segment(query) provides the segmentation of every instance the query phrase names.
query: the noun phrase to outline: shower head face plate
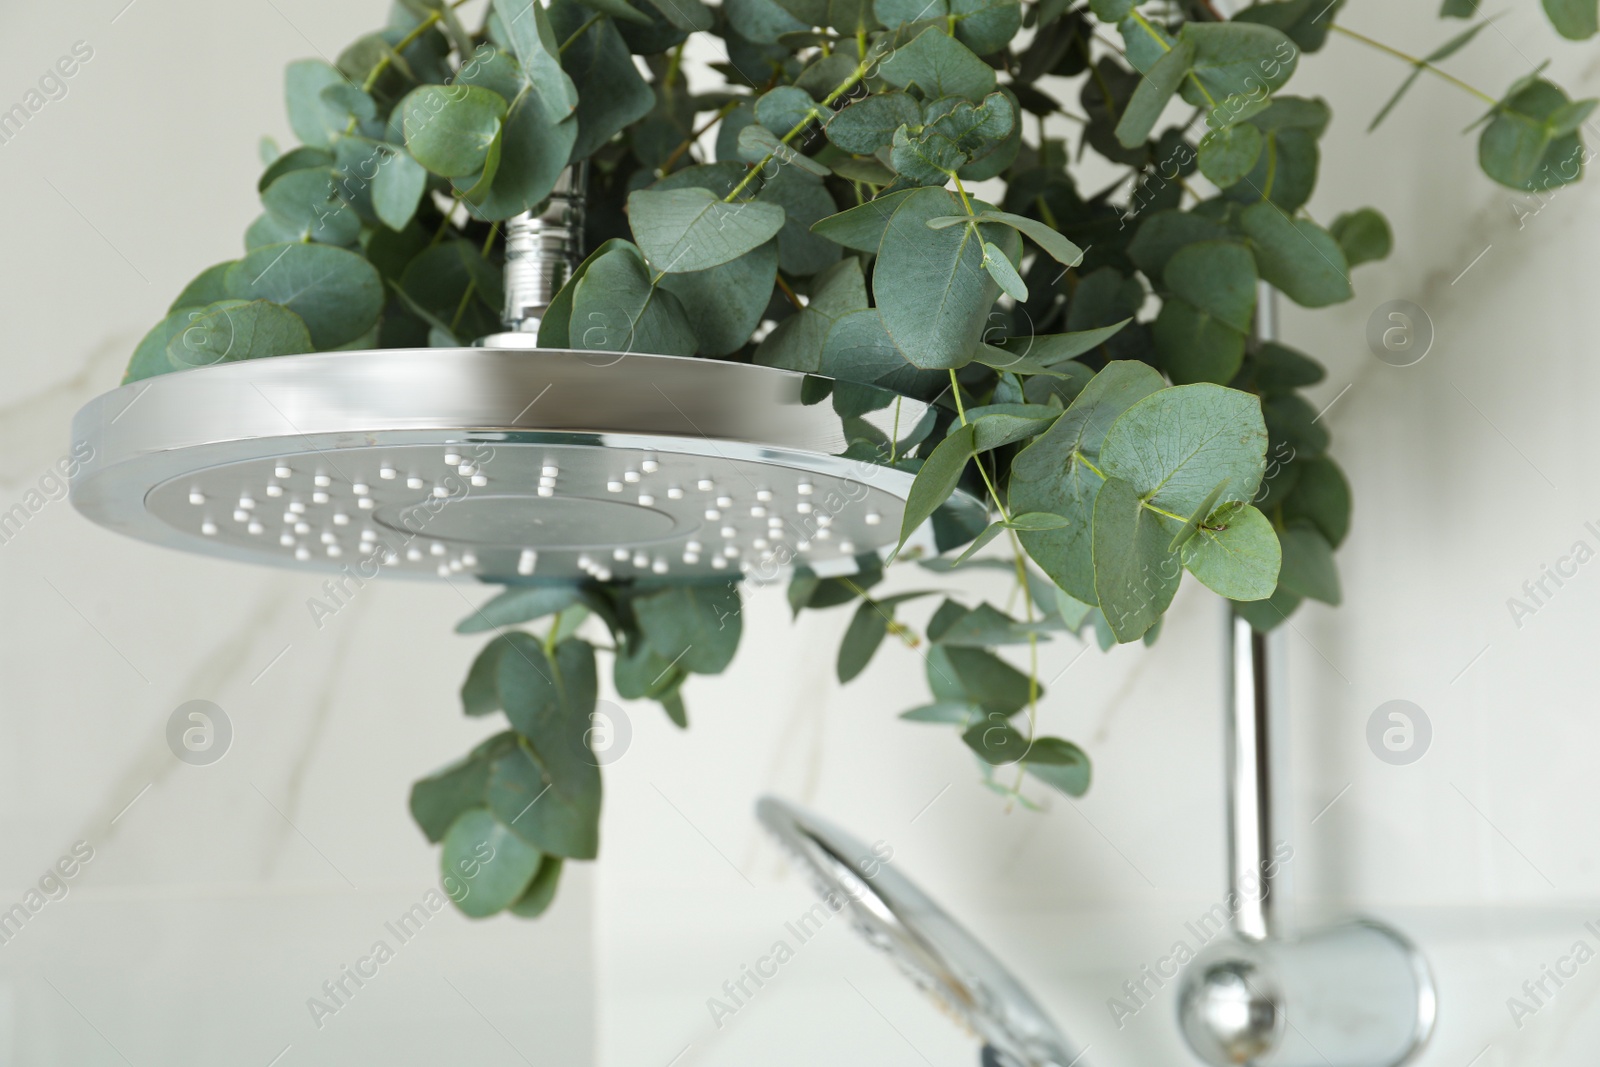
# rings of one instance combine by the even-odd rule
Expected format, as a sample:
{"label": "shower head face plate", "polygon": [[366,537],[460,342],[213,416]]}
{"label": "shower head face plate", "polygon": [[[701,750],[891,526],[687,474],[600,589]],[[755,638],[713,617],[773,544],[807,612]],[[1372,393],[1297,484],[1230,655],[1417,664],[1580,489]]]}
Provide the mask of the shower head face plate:
{"label": "shower head face plate", "polygon": [[1010,1067],[1085,1067],[1081,1051],[1076,1050],[1012,973],[962,926],[879,853],[840,828],[795,805],[769,796],[758,801],[757,817],[789,855],[800,864],[831,909],[846,908],[856,928],[871,945],[887,953],[920,988],[985,1042],[991,1058]]}
{"label": "shower head face plate", "polygon": [[[803,375],[762,367],[673,357],[478,348],[333,353],[272,359],[179,372],[125,386],[90,403],[75,420],[75,434],[93,453],[73,480],[71,497],[82,512],[105,526],[164,545],[258,563],[417,577],[475,577],[491,583],[547,579],[676,579],[741,575],[770,581],[802,561],[823,575],[853,573],[856,556],[895,544],[912,475],[841,455],[848,444],[844,421]],[[926,405],[884,392],[881,407],[861,417],[887,435],[916,423]],[[982,506],[963,493],[950,505],[969,527],[982,526]]]}

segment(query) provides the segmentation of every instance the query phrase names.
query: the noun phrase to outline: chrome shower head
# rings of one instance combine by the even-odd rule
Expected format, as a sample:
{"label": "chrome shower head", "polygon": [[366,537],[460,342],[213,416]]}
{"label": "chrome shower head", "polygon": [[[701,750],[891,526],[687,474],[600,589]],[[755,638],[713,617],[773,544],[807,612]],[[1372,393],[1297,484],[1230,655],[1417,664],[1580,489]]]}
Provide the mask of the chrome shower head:
{"label": "chrome shower head", "polygon": [[[507,221],[504,327],[474,347],[330,352],[197,367],[132,383],[91,401],[74,419],[74,435],[90,456],[71,481],[71,500],[100,525],[169,547],[266,564],[418,577],[463,575],[499,584],[564,579],[687,579],[737,575],[770,580],[800,562],[826,577],[856,572],[856,557],[896,543],[913,474],[862,456],[861,439],[892,442],[930,415],[929,405],[882,389],[755,365],[649,354],[537,349],[538,324],[578,264],[584,213],[585,167],[567,169],[544,205]],[[975,537],[987,515],[979,500],[958,490],[940,514]]]}
{"label": "chrome shower head", "polygon": [[1010,1067],[1083,1067],[1082,1052],[1074,1049],[1019,981],[974,937],[876,851],[834,825],[793,804],[768,796],[757,802],[757,818],[810,876],[816,889],[833,910],[848,909],[854,924],[870,944],[888,953],[920,988],[985,1042],[984,1062]]}
{"label": "chrome shower head", "polygon": [[[800,561],[826,576],[855,572],[855,557],[896,543],[912,473],[845,454],[853,435],[904,433],[928,412],[921,402],[851,383],[848,406],[827,400],[829,380],[760,366],[656,355],[481,347],[337,352],[239,362],[169,374],[124,386],[92,401],[75,417],[74,436],[93,450],[70,487],[77,509],[105,527],[170,547],[261,563],[422,577],[459,575],[506,583],[553,578],[686,578],[737,575],[771,579]],[[982,528],[983,507],[960,492],[945,508],[968,529]]]}

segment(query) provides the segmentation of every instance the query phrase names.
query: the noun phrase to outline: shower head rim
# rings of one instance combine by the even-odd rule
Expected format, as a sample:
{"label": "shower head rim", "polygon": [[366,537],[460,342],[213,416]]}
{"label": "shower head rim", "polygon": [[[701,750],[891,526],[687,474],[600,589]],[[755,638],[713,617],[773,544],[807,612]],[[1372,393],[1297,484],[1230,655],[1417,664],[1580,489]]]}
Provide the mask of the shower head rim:
{"label": "shower head rim", "polygon": [[[90,401],[74,419],[74,436],[89,456],[71,480],[71,497],[77,509],[99,524],[157,543],[229,558],[263,561],[253,549],[230,550],[220,541],[179,535],[146,512],[147,498],[173,480],[261,456],[300,456],[295,467],[333,473],[349,449],[496,444],[652,452],[740,470],[757,469],[867,484],[886,502],[903,504],[915,476],[904,470],[842,455],[849,441],[841,418],[818,386],[832,379],[775,368],[675,356],[481,347],[329,352],[193,368],[125,385]],[[927,412],[928,404],[877,388],[879,408],[862,416],[886,434],[903,433]],[[960,490],[944,508],[976,533],[983,508],[976,498]],[[835,559],[814,567],[820,574],[851,573]],[[340,570],[335,561],[316,559],[298,565]],[[483,580],[516,580],[503,567]],[[898,529],[898,516],[878,530]]]}

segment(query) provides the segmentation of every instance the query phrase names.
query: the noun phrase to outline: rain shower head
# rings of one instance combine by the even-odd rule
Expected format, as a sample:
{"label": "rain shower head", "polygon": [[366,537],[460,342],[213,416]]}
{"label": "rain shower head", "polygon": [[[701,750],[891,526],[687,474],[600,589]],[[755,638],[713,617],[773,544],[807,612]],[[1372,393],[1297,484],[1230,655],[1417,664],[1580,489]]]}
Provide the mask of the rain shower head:
{"label": "rain shower head", "polygon": [[[930,414],[929,405],[879,388],[749,364],[647,354],[537,349],[537,327],[576,266],[584,209],[582,165],[569,168],[540,210],[521,214],[506,224],[505,327],[474,347],[331,352],[202,366],[135,382],[91,401],[75,418],[74,435],[93,455],[72,479],[71,498],[80,511],[103,526],[169,547],[261,563],[420,577],[464,575],[499,584],[561,579],[693,578],[738,575],[770,580],[800,562],[826,577],[856,572],[855,557],[896,544],[913,474],[865,457],[860,440],[900,440]],[[975,536],[986,518],[982,503],[959,489],[941,510]]]}
{"label": "rain shower head", "polygon": [[[168,374],[121,387],[90,402],[75,418],[74,439],[88,443],[93,456],[71,481],[77,509],[101,525],[166,546],[259,563],[417,576],[473,576],[489,582],[738,575],[770,579],[801,561],[825,576],[855,572],[855,557],[896,543],[912,473],[845,454],[854,435],[904,436],[927,412],[927,404],[852,382],[830,398],[831,380],[755,365],[642,354],[482,347],[336,352],[238,362]],[[959,491],[945,507],[969,529],[982,527],[979,501]]]}
{"label": "rain shower head", "polygon": [[871,945],[885,951],[936,1003],[957,1017],[985,1043],[984,1063],[1012,1067],[1083,1067],[1082,1052],[1074,1048],[1014,975],[962,926],[878,852],[836,826],[795,805],[767,795],[757,803],[757,818],[811,878],[817,891],[834,911],[847,909],[853,923]]}

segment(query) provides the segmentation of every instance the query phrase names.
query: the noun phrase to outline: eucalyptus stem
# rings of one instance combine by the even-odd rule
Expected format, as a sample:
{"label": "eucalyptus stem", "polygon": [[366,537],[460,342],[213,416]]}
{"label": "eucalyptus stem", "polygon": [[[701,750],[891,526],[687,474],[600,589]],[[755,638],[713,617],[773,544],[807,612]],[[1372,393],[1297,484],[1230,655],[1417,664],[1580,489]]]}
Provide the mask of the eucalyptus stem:
{"label": "eucalyptus stem", "polygon": [[1329,23],[1329,29],[1410,64],[1415,67],[1426,70],[1494,107],[1499,107],[1499,101],[1464,81],[1436,66],[1425,58],[1413,56],[1358,32],[1335,23]]}
{"label": "eucalyptus stem", "polygon": [[568,37],[558,48],[558,55],[564,55],[571,46],[599,21],[605,16],[597,13],[593,15]]}
{"label": "eucalyptus stem", "polygon": [[727,102],[708,120],[699,128],[692,131],[669,155],[658,170],[662,177],[671,172],[672,168],[693,145],[701,137],[736,108],[740,102],[736,99]]}
{"label": "eucalyptus stem", "polygon": [[[821,109],[829,108],[840,97],[849,91],[863,79],[872,62],[865,55],[850,75],[835,87],[817,106]],[[737,185],[722,200],[730,204],[777,155],[775,150],[768,153],[757,163],[751,167]],[[815,111],[800,120],[780,139],[780,145],[786,146],[808,126],[816,116]]]}
{"label": "eucalyptus stem", "polygon": [[[1010,516],[1000,497],[987,469],[978,453],[973,453],[972,458],[978,468],[990,496],[1003,521],[1010,523]],[[951,367],[949,375],[960,421],[963,426],[969,425],[961,397],[961,392],[955,369]]]}

